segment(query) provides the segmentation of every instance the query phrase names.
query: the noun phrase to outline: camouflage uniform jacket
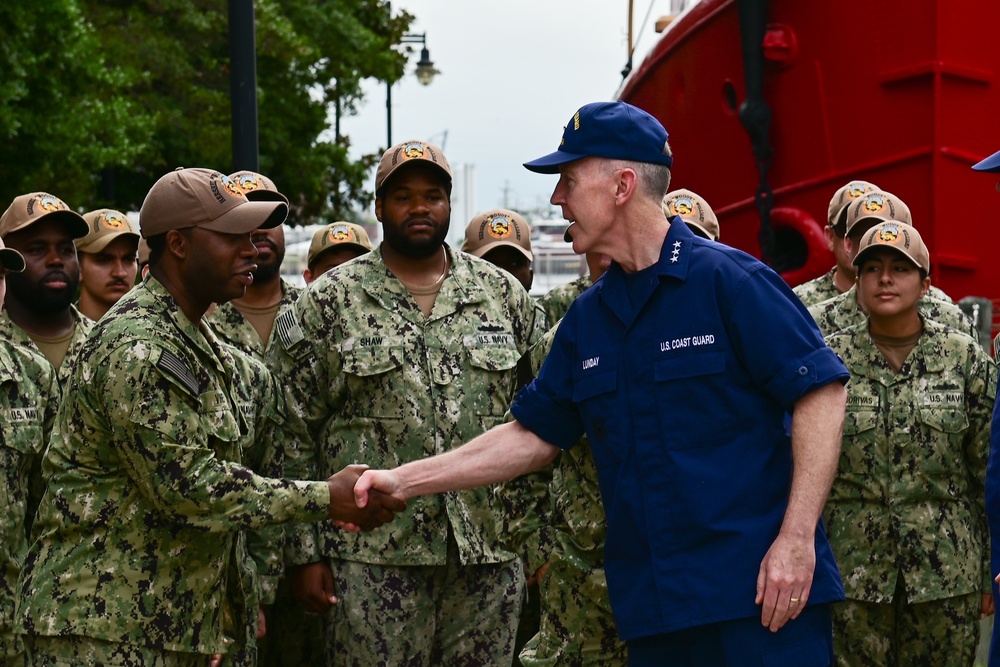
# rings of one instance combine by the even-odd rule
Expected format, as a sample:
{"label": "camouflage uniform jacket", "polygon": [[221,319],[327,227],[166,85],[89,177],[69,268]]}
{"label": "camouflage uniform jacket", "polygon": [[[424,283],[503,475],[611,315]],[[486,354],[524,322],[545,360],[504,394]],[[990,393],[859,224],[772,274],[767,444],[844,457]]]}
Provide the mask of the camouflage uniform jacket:
{"label": "camouflage uniform jacket", "polygon": [[[78,357],[89,332],[94,325],[94,321],[82,314],[74,305],[70,306],[72,316],[76,324],[67,352],[61,365],[57,372],[57,379],[60,387],[64,389],[73,373],[75,361]],[[5,309],[0,311],[0,340],[5,340],[27,348],[43,357],[41,351],[26,332],[10,320],[8,313]]]}
{"label": "camouflage uniform jacket", "polygon": [[569,307],[576,298],[592,286],[592,282],[589,275],[586,275],[554,288],[537,300],[545,313],[547,322],[550,326],[554,326],[562,319]]}
{"label": "camouflage uniform jacket", "polygon": [[[262,341],[253,326],[240,312],[232,302],[227,302],[216,307],[208,319],[209,323],[218,337],[228,344],[246,353],[259,359],[263,359],[265,351],[270,341]],[[292,306],[303,290],[279,277],[282,294],[278,309],[279,314]],[[272,340],[274,336],[272,328]]]}
{"label": "camouflage uniform jacket", "polygon": [[[532,298],[511,275],[483,260],[449,249],[450,267],[429,317],[425,319],[413,297],[387,268],[379,248],[331,271],[330,278],[311,283],[292,309],[281,315],[276,323],[277,336],[269,352],[269,362],[311,431],[316,450],[301,450],[293,461],[307,467],[293,474],[321,475],[355,461],[386,469],[455,448],[501,422],[515,389],[517,360],[542,333]],[[499,546],[494,530],[495,518],[484,488],[413,498],[406,511],[385,527],[355,536],[319,526],[317,532],[298,526],[287,528],[286,564],[310,563],[329,557],[386,565],[445,565],[449,534],[454,535],[462,564],[502,563],[514,557]]]}
{"label": "camouflage uniform jacket", "polygon": [[851,372],[840,465],[825,511],[826,528],[842,574],[847,598],[878,603],[891,602],[898,575],[903,577],[907,602],[913,604],[976,592],[990,592],[989,545],[984,503],[984,485],[992,409],[996,390],[996,366],[977,342],[962,333],[925,319],[925,330],[898,374],[893,372],[869,335],[867,321],[826,338]]}
{"label": "camouflage uniform jacket", "polygon": [[[238,367],[235,377],[241,378],[243,386],[250,389],[250,394],[242,390],[237,396],[237,406],[245,416],[252,430],[244,439],[243,464],[262,477],[284,478],[284,459],[286,451],[294,449],[296,440],[308,437],[304,425],[287,412],[284,393],[277,380],[263,362],[231,345],[226,345]],[[283,550],[284,534],[283,525],[272,525],[247,532],[247,547],[259,575],[261,604],[274,604],[279,579],[284,573]]]}
{"label": "camouflage uniform jacket", "polygon": [[27,548],[31,522],[43,489],[40,472],[40,461],[51,430],[58,399],[58,387],[52,367],[42,356],[26,348],[0,341],[0,469],[2,476],[0,503],[0,565],[3,569],[3,576],[0,580],[0,635],[13,635],[13,616],[16,597],[16,583]]}
{"label": "camouflage uniform jacket", "polygon": [[842,293],[837,289],[834,279],[837,268],[835,265],[831,270],[818,277],[794,287],[793,291],[807,308],[826,300],[833,298]]}
{"label": "camouflage uniform jacket", "polygon": [[[827,336],[865,321],[867,318],[858,301],[855,286],[846,292],[835,297],[809,307],[809,311],[823,335]],[[972,322],[956,305],[926,296],[918,302],[919,312],[924,319],[934,321],[967,334],[978,340],[979,334]]]}
{"label": "camouflage uniform jacket", "polygon": [[240,464],[251,432],[256,394],[238,374],[236,362],[207,326],[194,327],[165,288],[151,276],[113,307],[90,334],[59,410],[43,466],[48,485],[36,518],[34,537],[21,573],[18,621],[29,635],[76,635],[179,652],[227,653],[225,634],[241,645],[247,619],[257,608],[255,571],[246,554],[244,530],[290,520],[319,521],[329,510],[327,483],[262,478]]}
{"label": "camouflage uniform jacket", "polygon": [[[258,400],[268,402],[274,381],[268,369],[258,362],[263,362],[266,349],[270,341],[262,341],[253,326],[231,302],[217,305],[207,320],[217,337],[235,351],[233,356],[239,361],[248,365],[247,371],[262,383],[250,385],[262,388],[263,395]],[[248,534],[248,547],[261,577],[261,597],[264,604],[274,603],[279,578],[284,572],[282,549],[284,534],[284,526],[271,526]],[[278,314],[291,307],[303,290],[279,277],[282,296],[278,308]],[[249,461],[247,466],[264,476],[283,477],[283,470],[261,470]],[[282,395],[279,399],[284,411],[284,400]]]}

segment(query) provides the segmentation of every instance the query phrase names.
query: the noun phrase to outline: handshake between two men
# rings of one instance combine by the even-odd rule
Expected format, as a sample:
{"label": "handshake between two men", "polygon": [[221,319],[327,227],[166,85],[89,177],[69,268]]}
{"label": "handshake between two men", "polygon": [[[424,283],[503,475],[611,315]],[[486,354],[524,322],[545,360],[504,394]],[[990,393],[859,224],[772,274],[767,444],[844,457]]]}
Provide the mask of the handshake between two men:
{"label": "handshake between two men", "polygon": [[404,511],[407,505],[405,501],[392,495],[376,490],[369,492],[364,507],[359,507],[355,495],[355,484],[369,466],[360,464],[351,464],[326,480],[330,491],[330,517],[337,526],[349,532],[370,531],[391,521],[397,513]]}

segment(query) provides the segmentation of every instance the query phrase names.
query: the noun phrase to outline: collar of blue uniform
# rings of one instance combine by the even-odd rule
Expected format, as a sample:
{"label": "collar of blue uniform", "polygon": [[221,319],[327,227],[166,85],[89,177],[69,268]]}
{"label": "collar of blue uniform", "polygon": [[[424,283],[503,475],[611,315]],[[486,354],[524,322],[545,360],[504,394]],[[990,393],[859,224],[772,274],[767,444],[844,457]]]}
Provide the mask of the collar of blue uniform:
{"label": "collar of blue uniform", "polygon": [[[688,272],[690,252],[696,240],[706,241],[695,236],[679,217],[673,217],[662,246],[659,259],[651,270],[658,275],[674,277],[681,280],[685,279]],[[612,263],[605,275],[623,275],[624,272],[616,261]]]}
{"label": "collar of blue uniform", "polygon": [[[695,243],[708,242],[695,236],[681,219],[673,218],[663,243],[657,263],[643,270],[659,277],[665,276],[684,281],[688,272],[690,255],[692,247]],[[631,300],[626,287],[624,270],[614,261],[598,284],[598,296],[625,325],[630,325],[640,310],[630,306]]]}

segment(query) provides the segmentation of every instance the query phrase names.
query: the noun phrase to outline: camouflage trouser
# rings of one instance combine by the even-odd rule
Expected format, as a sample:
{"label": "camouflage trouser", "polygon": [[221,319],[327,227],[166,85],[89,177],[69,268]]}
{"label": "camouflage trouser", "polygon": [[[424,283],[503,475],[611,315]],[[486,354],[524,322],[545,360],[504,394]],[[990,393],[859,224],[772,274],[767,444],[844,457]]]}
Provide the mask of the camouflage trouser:
{"label": "camouflage trouser", "polygon": [[925,665],[935,667],[969,667],[974,663],[979,639],[979,617],[981,594],[976,593],[917,604],[907,604],[904,593],[898,585],[892,603],[882,604],[850,600],[832,605],[834,628],[834,648],[837,667],[909,667]]}
{"label": "camouflage trouser", "polygon": [[325,621],[323,615],[311,613],[304,610],[292,594],[290,580],[286,577],[282,577],[278,584],[275,602],[266,612],[266,635],[258,643],[258,667],[303,667],[320,666],[324,663],[325,643]]}
{"label": "camouflage trouser", "polygon": [[20,637],[11,633],[4,633],[0,635],[0,664],[4,667],[22,667],[24,664],[24,654],[23,643]]}
{"label": "camouflage trouser", "polygon": [[604,569],[598,568],[583,569],[570,561],[554,557],[540,584],[541,608],[541,625],[539,634],[529,641],[520,655],[522,667],[625,667],[627,660],[625,644],[619,640],[610,606]]}
{"label": "camouflage trouser", "polygon": [[447,565],[402,567],[373,565],[337,560],[331,562],[339,603],[329,615],[327,664],[333,667],[373,667],[377,665],[392,667],[463,667],[510,666],[513,658],[514,635],[520,613],[524,582],[523,565],[516,559],[505,563],[484,565],[460,565],[456,549],[449,549]]}
{"label": "camouflage trouser", "polygon": [[126,644],[110,642],[79,636],[56,637],[36,636],[26,638],[27,660],[27,667],[208,667],[211,655],[173,652]]}

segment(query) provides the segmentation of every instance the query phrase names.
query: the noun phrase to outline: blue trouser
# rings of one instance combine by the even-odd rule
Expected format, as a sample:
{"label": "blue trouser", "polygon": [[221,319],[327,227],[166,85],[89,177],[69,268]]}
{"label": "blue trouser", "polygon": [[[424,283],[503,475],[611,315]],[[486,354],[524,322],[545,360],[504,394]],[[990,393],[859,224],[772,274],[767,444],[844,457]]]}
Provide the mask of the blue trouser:
{"label": "blue trouser", "polygon": [[627,641],[629,667],[793,667],[829,667],[833,660],[831,615],[827,604],[809,607],[775,634],[763,626],[759,617],[729,621]]}

